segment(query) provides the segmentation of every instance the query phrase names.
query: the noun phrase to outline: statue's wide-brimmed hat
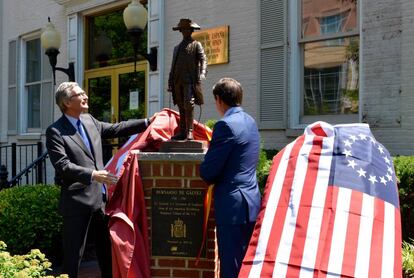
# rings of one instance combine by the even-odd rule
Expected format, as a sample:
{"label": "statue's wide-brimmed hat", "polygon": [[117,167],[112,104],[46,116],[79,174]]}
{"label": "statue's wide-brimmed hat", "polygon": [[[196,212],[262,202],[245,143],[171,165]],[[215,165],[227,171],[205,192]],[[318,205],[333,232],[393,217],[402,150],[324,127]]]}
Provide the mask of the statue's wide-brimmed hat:
{"label": "statue's wide-brimmed hat", "polygon": [[189,29],[191,28],[195,30],[200,30],[201,28],[197,23],[193,22],[189,19],[183,19],[185,18],[181,19],[180,20],[176,27],[174,27],[171,29],[175,31],[178,30],[185,29]]}

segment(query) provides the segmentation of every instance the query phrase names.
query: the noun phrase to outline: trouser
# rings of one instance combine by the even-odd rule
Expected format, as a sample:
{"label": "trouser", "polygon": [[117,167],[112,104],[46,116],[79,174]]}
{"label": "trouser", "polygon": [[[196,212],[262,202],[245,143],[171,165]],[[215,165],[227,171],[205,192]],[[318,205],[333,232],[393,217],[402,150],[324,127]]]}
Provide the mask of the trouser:
{"label": "trouser", "polygon": [[220,278],[237,278],[240,270],[243,259],[247,250],[248,245],[254,228],[255,222],[250,222],[245,224],[223,225],[217,225],[217,238],[218,250],[220,261]]}
{"label": "trouser", "polygon": [[188,132],[193,130],[194,108],[194,88],[193,84],[177,84],[175,87],[175,97],[176,103],[179,109],[180,117],[179,127],[180,129],[180,133],[188,134]]}
{"label": "trouser", "polygon": [[99,210],[88,215],[72,216],[64,217],[63,224],[63,247],[64,253],[62,273],[68,274],[70,278],[76,278],[78,275],[79,268],[85,248],[88,231],[91,225],[93,229],[95,238],[95,249],[102,276],[102,277],[107,278],[112,277],[112,268],[111,247],[108,226],[109,217],[104,214],[102,210]]}

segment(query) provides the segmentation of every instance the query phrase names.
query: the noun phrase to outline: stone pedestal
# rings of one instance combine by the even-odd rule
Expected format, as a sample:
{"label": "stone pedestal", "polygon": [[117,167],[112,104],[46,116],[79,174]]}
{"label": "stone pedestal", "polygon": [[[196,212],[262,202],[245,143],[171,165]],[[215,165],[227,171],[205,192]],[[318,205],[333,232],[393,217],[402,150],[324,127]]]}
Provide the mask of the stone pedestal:
{"label": "stone pedestal", "polygon": [[170,140],[162,143],[160,148],[160,152],[169,153],[204,153],[207,151],[208,145],[207,141],[195,140]]}
{"label": "stone pedestal", "polygon": [[136,153],[139,157],[139,169],[143,184],[147,211],[151,251],[151,277],[177,277],[218,278],[218,256],[216,240],[215,224],[212,210],[208,219],[207,236],[204,251],[196,267],[195,263],[201,240],[201,228],[204,209],[203,204],[204,196],[207,186],[199,176],[199,166],[204,157],[203,153]]}

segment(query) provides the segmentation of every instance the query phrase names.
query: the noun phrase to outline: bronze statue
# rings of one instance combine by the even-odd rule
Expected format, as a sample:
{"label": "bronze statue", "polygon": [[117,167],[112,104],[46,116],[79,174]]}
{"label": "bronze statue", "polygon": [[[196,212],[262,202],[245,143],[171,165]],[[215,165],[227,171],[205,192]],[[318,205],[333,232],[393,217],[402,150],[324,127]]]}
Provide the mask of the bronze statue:
{"label": "bronze statue", "polygon": [[171,138],[173,140],[193,140],[193,131],[194,105],[201,105],[204,103],[202,94],[201,81],[205,79],[207,68],[206,56],[201,43],[193,39],[191,36],[194,30],[199,30],[200,26],[189,19],[180,19],[178,26],[171,28],[175,31],[178,30],[182,33],[183,39],[174,49],[172,63],[168,83],[168,91],[172,93],[173,103],[178,106],[180,115],[179,126],[179,132]]}

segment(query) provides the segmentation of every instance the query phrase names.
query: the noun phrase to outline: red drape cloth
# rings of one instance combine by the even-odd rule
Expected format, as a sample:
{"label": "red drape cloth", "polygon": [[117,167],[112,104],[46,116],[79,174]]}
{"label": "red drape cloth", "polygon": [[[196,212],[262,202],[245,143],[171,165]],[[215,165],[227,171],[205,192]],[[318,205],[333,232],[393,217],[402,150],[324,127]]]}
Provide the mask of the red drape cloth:
{"label": "red drape cloth", "polygon": [[[106,213],[110,216],[109,227],[112,244],[112,256],[113,278],[145,278],[150,277],[150,253],[148,235],[148,227],[143,187],[138,164],[139,156],[131,153],[132,150],[139,150],[143,152],[154,151],[158,151],[162,142],[170,139],[175,130],[178,126],[179,114],[171,109],[165,109],[156,114],[151,124],[146,131],[138,135],[132,136],[107,164],[106,169],[111,172],[116,174],[120,177],[116,186],[108,186],[109,196],[110,198],[106,208]],[[208,127],[195,121],[194,124],[194,136],[195,140],[203,140],[210,141],[212,132]]]}

